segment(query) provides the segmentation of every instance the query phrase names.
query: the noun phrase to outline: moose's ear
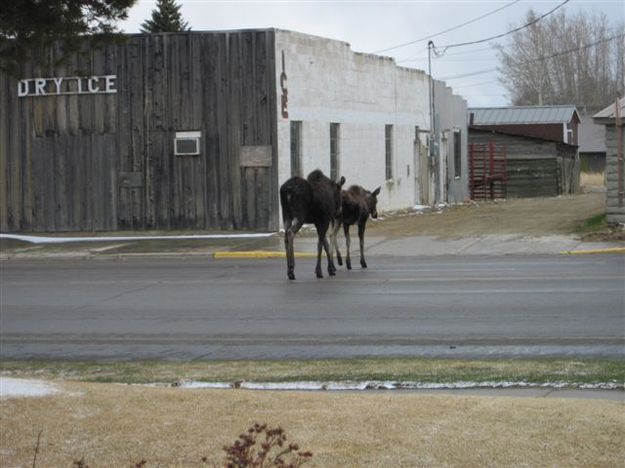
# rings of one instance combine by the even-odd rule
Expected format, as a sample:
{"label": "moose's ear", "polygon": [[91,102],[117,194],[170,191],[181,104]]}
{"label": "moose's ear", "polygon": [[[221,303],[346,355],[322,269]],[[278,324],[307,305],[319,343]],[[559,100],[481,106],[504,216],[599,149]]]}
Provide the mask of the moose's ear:
{"label": "moose's ear", "polygon": [[372,193],[373,196],[377,196],[380,193],[381,187],[377,187]]}
{"label": "moose's ear", "polygon": [[342,176],[338,184],[340,188],[341,187],[345,184],[345,182],[346,180],[344,176]]}

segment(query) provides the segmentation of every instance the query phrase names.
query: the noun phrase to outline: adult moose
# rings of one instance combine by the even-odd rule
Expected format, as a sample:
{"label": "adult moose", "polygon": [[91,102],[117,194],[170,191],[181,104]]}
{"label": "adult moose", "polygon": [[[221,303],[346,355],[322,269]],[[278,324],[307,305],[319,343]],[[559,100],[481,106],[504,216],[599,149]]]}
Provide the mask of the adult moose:
{"label": "adult moose", "polygon": [[283,215],[283,220],[285,232],[285,248],[287,260],[287,272],[289,279],[295,280],[294,269],[295,264],[293,243],[295,235],[305,222],[315,224],[318,236],[316,274],[317,278],[323,278],[321,264],[321,251],[323,246],[327,256],[329,275],[333,276],[337,273],[333,258],[333,253],[325,236],[331,224],[334,227],[341,210],[341,189],[346,180],[343,176],[338,183],[328,178],[319,170],[315,170],[308,175],[307,180],[296,176],[286,181],[280,188],[280,199]]}
{"label": "adult moose", "polygon": [[347,190],[342,190],[341,194],[342,202],[342,208],[340,217],[334,228],[333,240],[336,251],[338,264],[342,265],[342,258],[336,240],[336,235],[342,223],[344,231],[346,243],[346,265],[347,269],[351,269],[350,245],[350,237],[349,230],[351,225],[357,224],[360,244],[360,263],[362,268],[367,268],[367,265],[364,254],[364,236],[368,217],[377,218],[377,197],[380,191],[380,186],[371,192],[358,185],[353,185]]}

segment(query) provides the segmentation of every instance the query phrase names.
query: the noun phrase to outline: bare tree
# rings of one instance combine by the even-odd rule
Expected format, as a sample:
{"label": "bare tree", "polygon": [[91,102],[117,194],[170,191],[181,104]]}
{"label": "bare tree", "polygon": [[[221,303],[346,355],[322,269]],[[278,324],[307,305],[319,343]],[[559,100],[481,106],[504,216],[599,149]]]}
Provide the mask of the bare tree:
{"label": "bare tree", "polygon": [[[563,11],[511,35],[509,43],[505,46],[499,45],[500,81],[510,91],[513,105],[574,104],[579,108],[591,112],[602,108],[618,94],[623,95],[625,79],[624,57],[625,53],[625,26],[621,21],[612,26],[605,14],[579,14],[570,16]],[[530,9],[524,22],[528,23],[536,18],[536,14]]]}

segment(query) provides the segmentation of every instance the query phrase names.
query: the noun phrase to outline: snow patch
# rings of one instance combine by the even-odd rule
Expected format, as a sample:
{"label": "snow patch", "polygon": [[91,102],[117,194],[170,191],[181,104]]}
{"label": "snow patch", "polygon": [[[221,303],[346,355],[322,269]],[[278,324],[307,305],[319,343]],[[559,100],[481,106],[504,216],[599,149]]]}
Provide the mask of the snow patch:
{"label": "snow patch", "polygon": [[198,239],[196,240],[249,239],[268,238],[274,235],[274,233],[253,233],[251,234],[228,234],[194,235],[162,236],[115,236],[107,237],[103,236],[97,237],[56,237],[34,236],[11,234],[0,234],[0,239],[11,239],[36,244],[56,244],[86,242],[110,242],[127,241],[150,240],[187,240]]}
{"label": "snow patch", "polygon": [[21,379],[5,377],[0,377],[0,399],[23,397],[34,397],[45,396],[55,394],[60,391],[56,385],[46,382],[35,380]]}
{"label": "snow patch", "polygon": [[545,388],[561,389],[566,388],[578,389],[613,390],[624,389],[624,385],[616,382],[612,382],[589,384],[562,382],[531,383],[523,381],[502,381],[482,382],[462,381],[446,383],[387,381],[334,382],[325,382],[303,381],[301,382],[239,382],[235,383],[185,382],[180,384],[180,388],[238,388],[252,390],[284,390],[315,391],[354,391],[377,390],[439,390],[462,389],[480,389]]}
{"label": "snow patch", "polygon": [[193,381],[191,382],[184,382],[177,387],[181,388],[192,389],[224,389],[233,388],[233,384],[220,382],[199,382]]}

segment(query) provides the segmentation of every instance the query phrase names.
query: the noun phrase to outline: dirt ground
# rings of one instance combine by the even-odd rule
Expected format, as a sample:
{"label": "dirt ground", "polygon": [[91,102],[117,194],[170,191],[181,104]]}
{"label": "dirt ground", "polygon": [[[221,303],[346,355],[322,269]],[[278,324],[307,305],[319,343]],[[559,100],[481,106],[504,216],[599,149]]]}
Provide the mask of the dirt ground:
{"label": "dirt ground", "polygon": [[558,235],[576,235],[584,240],[593,241],[625,241],[625,230],[619,227],[609,226],[599,221],[590,226],[584,226],[588,220],[599,217],[605,210],[605,192],[593,192],[576,195],[547,198],[529,198],[473,202],[462,205],[429,209],[418,211],[413,210],[386,214],[368,224],[367,235],[379,235],[389,237],[416,236],[430,236],[447,239],[451,239],[492,234],[512,234],[532,236]]}
{"label": "dirt ground", "polygon": [[613,401],[522,398],[455,397],[438,395],[420,395],[408,392],[378,393],[324,392],[260,392],[241,390],[198,390],[105,384],[61,383],[65,393],[41,398],[13,399],[0,402],[1,439],[0,448],[0,467],[32,467],[39,432],[41,436],[37,456],[37,466],[68,466],[81,459],[90,467],[119,466],[171,467],[178,466],[223,466],[223,446],[232,444],[237,436],[256,422],[285,429],[289,442],[298,443],[301,449],[313,451],[310,467],[412,466],[624,466],[625,416],[622,403]]}

